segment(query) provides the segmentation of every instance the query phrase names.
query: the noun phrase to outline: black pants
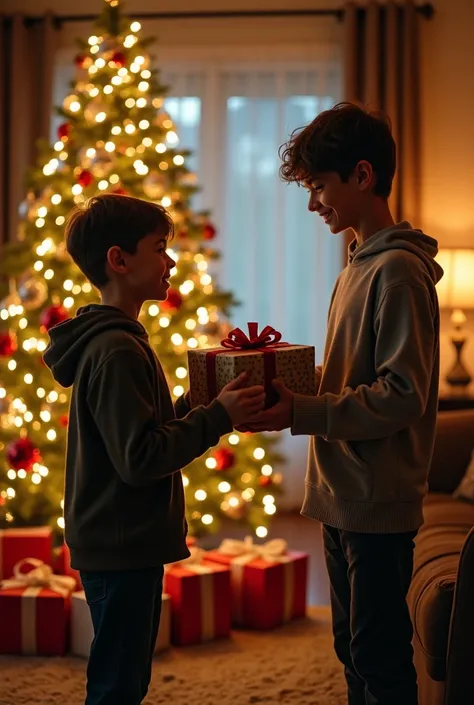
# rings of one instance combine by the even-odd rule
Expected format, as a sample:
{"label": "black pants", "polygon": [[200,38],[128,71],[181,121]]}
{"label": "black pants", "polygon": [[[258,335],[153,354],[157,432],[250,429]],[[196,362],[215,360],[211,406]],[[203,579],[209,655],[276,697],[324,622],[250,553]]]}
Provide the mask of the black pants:
{"label": "black pants", "polygon": [[348,705],[417,705],[417,684],[411,643],[413,631],[406,600],[413,569],[413,555],[415,532],[396,534],[367,534],[343,531],[324,525],[323,530],[325,556],[330,582],[332,615],[335,651],[344,668],[348,689]]}
{"label": "black pants", "polygon": [[163,567],[130,571],[119,571],[81,572],[81,577],[92,618],[94,633],[87,670],[87,688],[86,705],[139,705],[146,696],[151,678],[152,659],[157,637],[160,619],[163,576]]}

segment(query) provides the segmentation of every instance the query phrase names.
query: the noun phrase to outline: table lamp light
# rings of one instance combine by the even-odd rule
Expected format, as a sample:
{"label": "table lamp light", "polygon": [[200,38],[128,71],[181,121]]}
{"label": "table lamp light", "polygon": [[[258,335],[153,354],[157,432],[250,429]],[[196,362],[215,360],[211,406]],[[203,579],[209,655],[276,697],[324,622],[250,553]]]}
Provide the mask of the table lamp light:
{"label": "table lamp light", "polygon": [[440,249],[436,259],[445,272],[437,287],[440,309],[451,309],[451,320],[454,329],[451,340],[455,350],[455,361],[453,366],[446,376],[446,381],[453,387],[461,389],[467,387],[473,379],[462,361],[462,351],[466,341],[466,335],[463,327],[466,320],[465,310],[474,309],[474,249]]}

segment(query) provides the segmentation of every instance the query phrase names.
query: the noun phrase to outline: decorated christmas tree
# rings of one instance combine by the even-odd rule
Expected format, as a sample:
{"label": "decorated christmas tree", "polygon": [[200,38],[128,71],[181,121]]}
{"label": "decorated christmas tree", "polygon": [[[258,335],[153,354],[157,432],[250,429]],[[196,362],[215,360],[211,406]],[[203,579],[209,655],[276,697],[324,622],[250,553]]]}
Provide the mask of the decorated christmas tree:
{"label": "decorated christmas tree", "polygon": [[[219,289],[210,272],[217,253],[211,244],[217,232],[207,213],[194,213],[189,203],[197,189],[196,176],[187,169],[189,153],[179,147],[179,136],[165,107],[166,90],[147,50],[153,40],[140,38],[140,23],[127,21],[120,14],[118,0],[107,0],[95,34],[80,44],[71,91],[58,111],[62,117],[55,145],[40,144],[37,166],[28,173],[26,198],[22,205],[19,241],[3,249],[1,271],[4,288],[0,300],[0,527],[52,524],[59,531],[63,528],[62,507],[65,447],[68,418],[69,391],[57,386],[42,360],[50,328],[72,316],[79,306],[98,300],[98,295],[65,252],[62,229],[72,207],[99,192],[126,194],[162,203],[173,216],[177,236],[170,244],[170,253],[177,262],[166,302],[146,304],[141,319],[165,369],[174,399],[187,390],[187,349],[217,345],[229,329],[228,316],[235,302],[230,294]],[[279,459],[268,436],[231,433],[218,446],[183,470],[190,530],[197,537],[216,530],[223,516],[240,521],[263,537],[269,519],[274,512],[281,478],[273,469]]]}

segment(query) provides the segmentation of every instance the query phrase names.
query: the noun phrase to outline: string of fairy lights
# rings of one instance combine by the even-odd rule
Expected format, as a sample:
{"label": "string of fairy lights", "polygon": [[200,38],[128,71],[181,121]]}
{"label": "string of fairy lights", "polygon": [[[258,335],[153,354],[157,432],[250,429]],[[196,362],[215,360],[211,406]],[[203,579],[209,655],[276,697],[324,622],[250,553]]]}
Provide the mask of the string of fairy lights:
{"label": "string of fairy lights", "polygon": [[[105,40],[102,36],[93,35],[88,38],[89,54],[83,57],[81,67],[93,80],[102,69],[116,70],[108,82],[97,85],[91,81],[83,82],[63,102],[63,109],[76,117],[84,107],[84,116],[89,124],[101,124],[108,120],[106,99],[110,100],[126,86],[136,89],[136,96],[124,94],[124,104],[127,109],[161,109],[164,102],[162,97],[150,98],[147,94],[150,88],[149,58],[138,53],[126,67],[125,62],[98,56]],[[159,122],[165,136],[158,141],[146,134],[151,124],[147,117],[112,122],[109,137],[81,149],[81,167],[90,163],[100,154],[114,155],[122,135],[139,139],[139,145],[127,145],[123,153],[132,160],[136,175],[146,178],[151,172],[144,160],[153,152],[159,155],[158,170],[165,173],[171,166],[180,167],[186,162],[183,155],[174,153],[180,142],[173,121],[165,112]],[[34,392],[43,405],[37,417],[20,396],[12,400],[1,423],[25,432],[29,426],[36,432],[44,432],[45,442],[53,443],[58,437],[52,421],[67,411],[68,395],[39,385]],[[91,284],[82,278],[80,272],[66,278],[59,284],[54,262],[63,258],[62,244],[56,245],[52,237],[45,237],[36,248],[36,260],[33,265],[36,276],[44,278],[44,283],[62,294],[54,297],[55,303],[69,313],[77,304],[77,298],[92,291]],[[43,198],[30,218],[38,230],[52,226],[59,228],[65,224],[65,216],[58,211],[71,202],[78,204],[85,200],[84,190],[89,184],[76,178],[76,183],[68,184],[63,193],[55,192]],[[179,252],[169,247],[168,253],[178,263],[171,273],[172,278],[177,276],[179,263],[193,268],[194,273],[179,285],[178,291],[184,299],[192,293],[198,281],[204,295],[211,295],[215,289],[204,254],[185,250]],[[22,334],[21,351],[32,354],[43,354],[48,340],[41,334],[37,337],[28,335],[29,321],[20,297],[13,287],[0,312],[0,319],[17,328]],[[217,306],[201,306],[183,322],[188,336],[173,332],[169,339],[177,355],[191,349],[208,346],[208,336],[198,329],[217,319]],[[230,515],[244,503],[254,501],[255,488],[235,489],[227,479],[218,480],[217,489],[223,496],[220,509]],[[69,134],[64,134],[54,145],[54,155],[42,166],[45,177],[53,177],[70,156],[68,149]],[[22,468],[6,470],[9,481],[30,479],[37,486],[49,475],[49,469],[40,457],[29,472]],[[171,325],[172,315],[164,306],[152,302],[145,312],[155,320],[155,325],[163,331]],[[265,450],[259,446],[253,449],[253,459],[260,464],[261,486],[273,475],[273,481],[279,482],[271,465],[265,462]],[[98,191],[107,191],[120,185],[120,175],[113,169],[97,179]],[[184,381],[189,374],[185,366],[179,365],[175,369],[176,383],[171,386],[174,399],[184,394]],[[129,31],[121,41],[125,49],[130,50],[137,44],[141,24],[135,21],[130,24]],[[269,492],[262,497],[263,511],[269,516],[276,512],[275,497]],[[175,218],[173,193],[162,193],[156,201],[168,209]],[[211,525],[215,518],[211,512],[195,510],[192,518]],[[211,450],[203,462],[210,471],[218,469],[218,461]],[[14,350],[6,366],[11,375],[17,374],[18,361]],[[195,501],[205,503],[209,491],[201,487],[194,491]],[[15,497],[15,488],[9,487],[0,494],[0,499],[6,501]],[[229,447],[237,447],[241,440],[236,432],[227,437]],[[25,372],[23,382],[34,387],[37,382],[32,372]],[[247,471],[240,476],[241,485],[250,484],[255,476]],[[0,388],[0,402],[8,397],[8,378]],[[264,538],[268,529],[262,525],[255,528],[256,536]],[[189,477],[183,472],[183,484],[186,489],[190,484]],[[64,528],[64,519],[61,515],[56,520],[59,528]],[[118,6],[118,0],[106,0],[112,8]],[[87,95],[87,104],[83,107],[82,93]],[[7,511],[7,522],[15,518]],[[105,99],[101,102],[101,90]]]}

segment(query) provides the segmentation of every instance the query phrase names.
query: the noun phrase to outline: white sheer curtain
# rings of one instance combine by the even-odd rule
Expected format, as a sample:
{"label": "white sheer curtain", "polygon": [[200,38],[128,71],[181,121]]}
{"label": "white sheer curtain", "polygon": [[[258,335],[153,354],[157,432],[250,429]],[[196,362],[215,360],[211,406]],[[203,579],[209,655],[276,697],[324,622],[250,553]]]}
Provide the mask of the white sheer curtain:
{"label": "white sheer curtain", "polygon": [[182,147],[193,149],[195,167],[204,189],[195,206],[211,209],[220,234],[216,244],[224,255],[218,276],[222,286],[232,290],[241,304],[233,313],[233,322],[241,326],[249,320],[258,320],[261,325],[270,324],[282,331],[285,340],[316,345],[317,358],[321,359],[328,303],[334,280],[341,268],[342,256],[342,238],[333,238],[324,224],[307,210],[307,194],[303,189],[282,183],[279,178],[279,147],[294,129],[308,123],[317,113],[333,104],[339,97],[340,75],[338,61],[329,61],[317,66],[306,64],[288,64],[280,61],[265,65],[218,65],[210,63],[201,67],[170,67],[163,72],[164,81],[172,87],[166,106],[178,125]]}

